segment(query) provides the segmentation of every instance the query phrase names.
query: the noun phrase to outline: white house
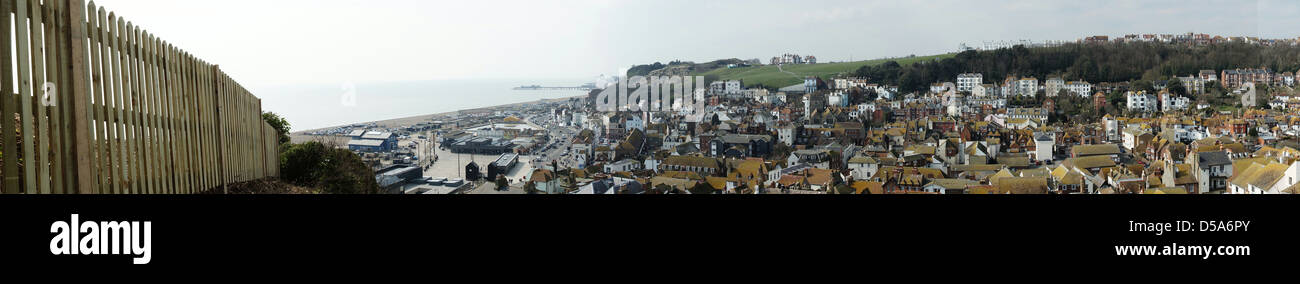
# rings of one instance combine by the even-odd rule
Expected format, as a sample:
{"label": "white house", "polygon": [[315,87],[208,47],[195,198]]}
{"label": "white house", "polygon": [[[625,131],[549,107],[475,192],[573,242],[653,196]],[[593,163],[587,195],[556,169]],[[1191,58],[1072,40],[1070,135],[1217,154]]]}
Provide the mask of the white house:
{"label": "white house", "polygon": [[1158,106],[1156,97],[1154,95],[1143,92],[1136,92],[1128,91],[1126,95],[1127,102],[1126,106],[1128,110],[1143,112],[1150,112],[1155,111]]}
{"label": "white house", "polygon": [[725,82],[724,93],[729,96],[743,95],[744,93],[743,84],[741,80],[729,80]]}
{"label": "white house", "polygon": [[1066,84],[1064,80],[1058,77],[1049,77],[1044,84],[1045,92],[1046,96],[1051,97],[1057,96],[1059,94],[1060,90],[1064,89]]}
{"label": "white house", "polygon": [[1092,85],[1085,81],[1072,81],[1065,84],[1065,89],[1069,92],[1075,95],[1083,97],[1089,97],[1092,93]]}
{"label": "white house", "polygon": [[625,127],[626,130],[637,129],[645,132],[645,122],[640,116],[632,115],[626,120]]}
{"label": "white house", "polygon": [[1118,120],[1108,114],[1103,117],[1102,122],[1104,128],[1105,136],[1106,134],[1105,140],[1110,141],[1114,141],[1120,139],[1120,130]]}
{"label": "white house", "polygon": [[1033,77],[1028,77],[1022,78],[1018,81],[1018,91],[1021,96],[1033,96],[1037,94],[1038,88],[1038,80]]}
{"label": "white house", "polygon": [[1160,103],[1161,101],[1161,111],[1165,112],[1178,111],[1186,110],[1189,106],[1190,102],[1190,98],[1173,96],[1168,92],[1161,92],[1160,97],[1161,95]]}
{"label": "white house", "polygon": [[964,73],[964,74],[958,74],[956,87],[957,91],[970,92],[976,86],[980,86],[984,83],[982,82],[983,77],[981,73]]}
{"label": "white house", "polygon": [[1294,162],[1285,170],[1280,178],[1270,187],[1263,193],[1272,194],[1280,194],[1284,190],[1300,182],[1300,162]]}
{"label": "white house", "polygon": [[866,180],[875,175],[879,170],[879,162],[873,158],[859,155],[852,158],[848,161],[848,167],[854,180]]}
{"label": "white house", "polygon": [[935,83],[930,85],[930,92],[933,93],[942,93],[947,91],[949,86],[944,83]]}
{"label": "white house", "polygon": [[1033,159],[1037,161],[1050,162],[1054,160],[1054,151],[1055,133],[1045,132],[1043,133],[1035,133],[1035,143],[1036,147],[1033,153],[1034,155]]}
{"label": "white house", "polygon": [[746,98],[761,102],[767,99],[769,95],[770,91],[766,89],[762,88],[751,88],[744,91]]}
{"label": "white house", "polygon": [[792,125],[783,125],[777,128],[778,138],[780,142],[790,146],[794,145],[794,133],[795,127]]}
{"label": "white house", "polygon": [[617,162],[607,164],[603,167],[606,173],[628,172],[641,169],[642,163],[635,160],[629,159],[625,159]]}
{"label": "white house", "polygon": [[991,88],[991,84],[980,84],[972,87],[970,91],[971,95],[975,97],[981,98],[985,97],[989,95],[989,89]]}
{"label": "white house", "polygon": [[827,101],[827,105],[830,106],[847,107],[849,104],[849,97],[845,92],[840,90],[836,90],[828,94]]}
{"label": "white house", "polygon": [[1138,140],[1145,132],[1135,129],[1125,129],[1122,133],[1122,143],[1125,148],[1132,151],[1137,147]]}

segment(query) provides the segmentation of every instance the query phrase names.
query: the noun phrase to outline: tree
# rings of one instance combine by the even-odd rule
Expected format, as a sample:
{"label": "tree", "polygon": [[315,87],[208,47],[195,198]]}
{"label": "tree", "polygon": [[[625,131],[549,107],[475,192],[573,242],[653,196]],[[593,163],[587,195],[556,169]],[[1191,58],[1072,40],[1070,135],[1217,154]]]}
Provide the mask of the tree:
{"label": "tree", "polygon": [[793,151],[793,148],[783,142],[777,142],[773,147],[770,159],[775,160],[782,160],[788,158]]}
{"label": "tree", "polygon": [[1142,91],[1150,93],[1154,93],[1155,91],[1154,85],[1150,81],[1144,80],[1138,80],[1131,82],[1130,87],[1136,92],[1140,92]]}
{"label": "tree", "polygon": [[832,186],[837,186],[845,184],[845,182],[840,172],[836,171],[835,171],[831,173],[832,177]]}
{"label": "tree", "polygon": [[508,187],[509,185],[507,179],[506,179],[504,174],[500,174],[502,175],[498,175],[495,181],[495,184],[498,190],[504,189]]}
{"label": "tree", "polygon": [[568,192],[574,192],[578,190],[578,187],[575,176],[574,177],[573,171],[568,171],[568,174],[564,185],[567,193]]}
{"label": "tree", "polygon": [[525,183],[524,188],[525,192],[528,194],[537,194],[540,192],[537,188],[537,186],[535,182],[530,180]]}
{"label": "tree", "polygon": [[665,194],[676,191],[675,190],[672,186],[671,186],[667,184],[658,184],[653,186],[653,188],[657,194]]}
{"label": "tree", "polygon": [[346,149],[340,149],[314,141],[300,144],[289,144],[281,154],[281,180],[300,186],[316,188],[324,193],[339,194],[375,194],[381,191],[375,177],[374,171],[361,160],[360,156]]}
{"label": "tree", "polygon": [[279,139],[279,144],[284,145],[290,143],[289,133],[291,129],[289,122],[279,115],[273,112],[264,112],[262,115],[263,120],[269,124],[278,133]]}
{"label": "tree", "polygon": [[1178,96],[1179,97],[1183,97],[1187,95],[1187,91],[1181,80],[1171,80],[1167,88],[1170,93]]}
{"label": "tree", "polygon": [[693,194],[713,194],[717,191],[710,185],[706,182],[699,182],[688,190]]}
{"label": "tree", "polygon": [[[838,151],[829,151],[829,164],[832,169],[840,169],[844,167],[842,159],[842,154]],[[835,176],[838,176],[838,174],[831,174]]]}

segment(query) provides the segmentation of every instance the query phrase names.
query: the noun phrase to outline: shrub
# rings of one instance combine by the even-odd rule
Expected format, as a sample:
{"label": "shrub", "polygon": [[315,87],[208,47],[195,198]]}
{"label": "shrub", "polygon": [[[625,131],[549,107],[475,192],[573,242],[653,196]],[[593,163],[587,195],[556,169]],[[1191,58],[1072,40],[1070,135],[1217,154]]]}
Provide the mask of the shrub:
{"label": "shrub", "polygon": [[299,144],[292,144],[286,147],[281,154],[281,180],[300,186],[316,188],[323,193],[332,194],[376,194],[381,192],[375,179],[374,171],[363,162],[359,156],[350,151],[329,146],[322,143],[316,141]]}

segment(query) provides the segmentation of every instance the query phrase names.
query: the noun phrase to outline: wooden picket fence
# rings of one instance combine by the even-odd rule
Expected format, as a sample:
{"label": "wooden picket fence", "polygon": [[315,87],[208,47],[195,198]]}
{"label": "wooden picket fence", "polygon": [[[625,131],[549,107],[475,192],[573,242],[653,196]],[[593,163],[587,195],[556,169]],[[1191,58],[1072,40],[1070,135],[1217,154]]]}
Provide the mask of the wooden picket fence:
{"label": "wooden picket fence", "polygon": [[0,0],[0,33],[9,44],[0,44],[0,89],[11,96],[0,99],[0,118],[13,119],[0,124],[3,193],[51,194],[78,193],[193,193],[223,189],[225,184],[278,176],[278,139],[275,130],[261,119],[261,101],[219,69],[157,38],[115,14],[80,0]]}

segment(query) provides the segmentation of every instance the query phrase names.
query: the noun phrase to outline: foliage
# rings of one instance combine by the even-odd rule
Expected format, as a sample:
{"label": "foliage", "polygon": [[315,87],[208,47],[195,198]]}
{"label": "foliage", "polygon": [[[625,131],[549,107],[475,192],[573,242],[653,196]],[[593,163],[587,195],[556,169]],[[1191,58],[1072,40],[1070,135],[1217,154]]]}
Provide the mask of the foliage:
{"label": "foliage", "polygon": [[291,129],[290,123],[285,119],[279,115],[273,112],[264,112],[262,115],[264,121],[266,121],[270,126],[276,130],[279,136],[279,144],[284,145],[290,143],[289,133]]}
{"label": "foliage", "polygon": [[1269,46],[1241,43],[1232,43],[1195,46],[1155,43],[1107,43],[1103,44],[1067,44],[1055,47],[1031,48],[1020,46],[989,51],[965,51],[952,58],[901,65],[901,69],[893,70],[890,64],[861,67],[855,75],[867,77],[876,82],[887,84],[898,84],[902,93],[926,91],[930,83],[955,80],[958,74],[971,72],[982,74],[985,82],[1000,82],[1009,76],[1036,77],[1041,81],[1052,75],[1059,75],[1064,78],[1093,82],[1123,82],[1139,80],[1149,81],[1178,76],[1195,74],[1202,70],[1219,70],[1239,68],[1268,68],[1275,71],[1300,69],[1300,46]]}
{"label": "foliage", "polygon": [[528,194],[537,194],[541,191],[538,190],[535,182],[530,180],[525,183],[524,188],[525,192]]}
{"label": "foliage", "polygon": [[495,186],[499,189],[503,189],[508,187],[509,185],[506,179],[504,174],[500,175],[498,175],[495,181]]}
{"label": "foliage", "polygon": [[712,186],[705,182],[700,182],[691,188],[687,190],[692,194],[713,194],[718,193]]}
{"label": "foliage", "polygon": [[380,189],[374,177],[374,171],[364,163],[358,155],[348,150],[328,146],[322,143],[316,141],[299,144],[292,144],[286,147],[281,153],[281,178],[285,181],[300,186],[315,188],[323,193],[334,194],[373,194],[380,193]]}
{"label": "foliage", "polygon": [[774,144],[769,160],[784,160],[788,158],[794,150],[791,146],[788,145],[783,142],[778,142]]}

